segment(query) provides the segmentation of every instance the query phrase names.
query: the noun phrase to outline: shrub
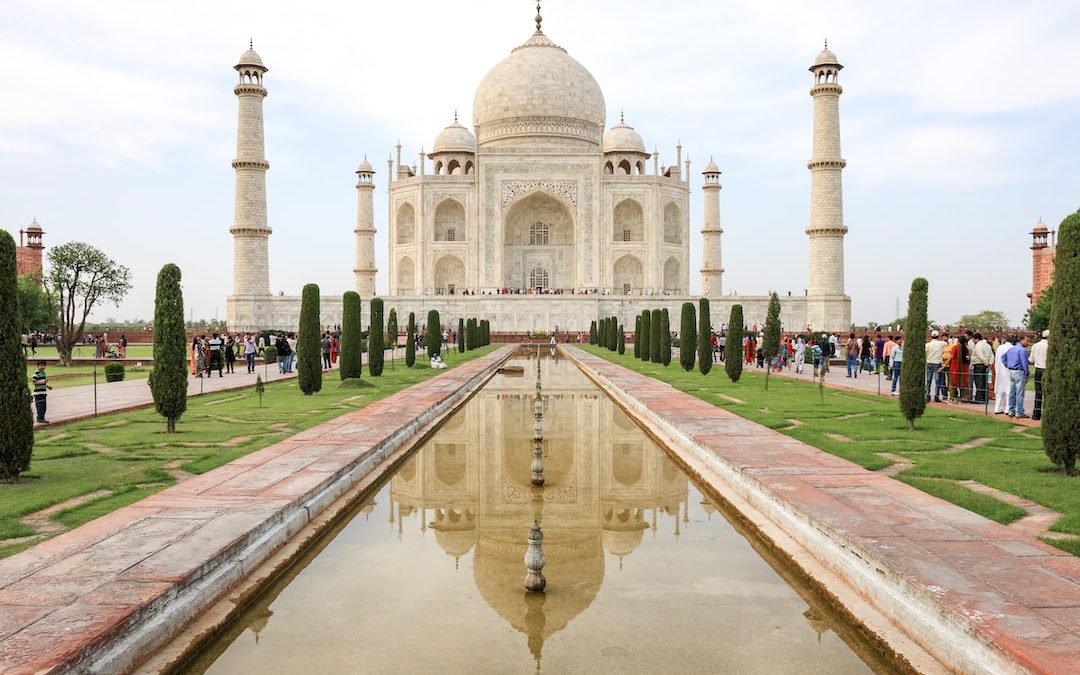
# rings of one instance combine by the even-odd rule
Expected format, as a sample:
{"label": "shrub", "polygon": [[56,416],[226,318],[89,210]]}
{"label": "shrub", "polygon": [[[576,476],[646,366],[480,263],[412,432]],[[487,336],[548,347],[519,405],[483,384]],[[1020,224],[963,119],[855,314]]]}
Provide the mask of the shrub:
{"label": "shrub", "polygon": [[149,378],[149,382],[157,413],[166,419],[167,433],[175,432],[177,422],[186,410],[188,383],[188,365],[186,359],[187,344],[181,283],[181,270],[172,263],[163,266],[157,278],[153,338],[153,369]]}
{"label": "shrub", "polygon": [[1080,211],[1065,218],[1059,227],[1053,283],[1057,299],[1051,310],[1047,365],[1043,377],[1044,396],[1042,431],[1045,451],[1048,457],[1068,475],[1075,475],[1077,457],[1080,452],[1080,362],[1077,358],[1080,348]]}
{"label": "shrub", "polygon": [[683,370],[689,372],[694,368],[697,346],[697,336],[696,332],[697,324],[695,308],[693,302],[684,302],[681,309],[679,343],[679,361]]}
{"label": "shrub", "polygon": [[771,360],[778,355],[780,346],[780,334],[781,330],[780,321],[780,302],[777,294],[773,292],[770,298],[764,330],[762,345],[766,361],[766,371],[764,381],[764,389],[768,391],[768,381],[771,368]]}
{"label": "shrub", "polygon": [[619,335],[618,354],[623,355],[626,349],[626,337],[624,327],[621,325],[619,325],[618,330]]}
{"label": "shrub", "polygon": [[369,333],[368,349],[369,361],[369,372],[372,377],[378,377],[382,375],[384,363],[384,309],[382,299],[377,297],[370,300]]}
{"label": "shrub", "polygon": [[651,360],[651,343],[652,339],[651,332],[651,312],[648,310],[643,310],[641,317],[641,339],[640,358],[647,362]]}
{"label": "shrub", "polygon": [[698,338],[698,363],[700,372],[706,376],[711,370],[713,363],[711,341],[711,312],[708,298],[701,298],[699,302],[697,338]]}
{"label": "shrub", "polygon": [[633,344],[633,357],[640,359],[641,357],[641,329],[642,319],[640,315],[635,317],[634,343]]}
{"label": "shrub", "polygon": [[299,388],[306,395],[311,395],[321,390],[322,382],[320,298],[318,285],[306,284],[302,291],[300,323],[296,350]]}
{"label": "shrub", "polygon": [[0,230],[0,317],[0,437],[3,441],[0,445],[0,479],[17,482],[21,473],[29,470],[34,442],[33,427],[34,419],[31,409],[31,396],[26,383],[26,361],[21,349],[21,334],[19,328],[19,307],[17,291],[17,274],[15,241],[7,231]]}
{"label": "shrub", "polygon": [[668,310],[665,308],[661,310],[661,326],[660,335],[661,363],[665,366],[669,366],[671,361],[672,343],[669,314]]}
{"label": "shrub", "polygon": [[416,358],[416,333],[415,314],[411,311],[408,316],[407,333],[407,339],[405,359],[406,367],[414,367]]}
{"label": "shrub", "polygon": [[351,291],[346,291],[343,296],[343,308],[339,374],[342,381],[362,377],[362,352],[361,299],[358,293]]}
{"label": "shrub", "polygon": [[[900,381],[899,407],[908,424],[909,430],[914,430],[915,419],[923,415],[926,407],[925,393],[926,363],[926,346],[925,337],[927,329],[928,281],[923,278],[915,278],[912,283],[909,298],[907,318],[905,322],[905,336]],[[827,359],[828,355],[824,354],[822,358]]]}
{"label": "shrub", "polygon": [[111,362],[104,365],[104,371],[106,382],[117,382],[125,380],[125,367],[123,363],[115,362]]}
{"label": "shrub", "polygon": [[459,353],[464,353],[467,348],[466,329],[467,331],[465,320],[464,318],[459,318],[457,329],[457,348]]}
{"label": "shrub", "polygon": [[438,310],[430,310],[427,317],[426,338],[426,346],[429,359],[434,356],[441,353],[441,345],[442,347],[440,316]]}
{"label": "shrub", "polygon": [[743,332],[744,328],[743,309],[740,304],[732,305],[728,327],[725,351],[725,371],[731,381],[736,384],[741,377],[743,362]]}
{"label": "shrub", "polygon": [[273,364],[277,362],[277,355],[276,348],[272,346],[269,346],[264,349],[263,355],[264,363],[269,364]]}
{"label": "shrub", "polygon": [[650,325],[650,360],[654,363],[662,363],[662,333],[663,329],[662,324],[662,312],[658,309],[651,310]]}
{"label": "shrub", "polygon": [[387,347],[392,351],[397,348],[398,330],[399,330],[396,309],[392,308],[388,315],[386,332],[388,342]]}

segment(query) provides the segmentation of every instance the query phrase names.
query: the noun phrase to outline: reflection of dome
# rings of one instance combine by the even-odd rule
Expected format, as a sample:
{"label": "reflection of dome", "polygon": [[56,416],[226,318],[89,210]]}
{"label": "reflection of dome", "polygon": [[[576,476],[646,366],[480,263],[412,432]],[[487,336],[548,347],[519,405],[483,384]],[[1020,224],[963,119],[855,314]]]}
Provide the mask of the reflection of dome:
{"label": "reflection of dome", "polygon": [[476,153],[476,139],[470,131],[458,123],[456,119],[454,123],[444,129],[436,138],[432,154],[457,152],[458,153]]}
{"label": "reflection of dome", "polygon": [[476,542],[476,524],[474,511],[468,510],[446,509],[448,510],[436,510],[435,519],[431,524],[431,528],[435,530],[435,538],[438,545],[449,555],[456,559],[468,553]]}
{"label": "reflection of dome", "polygon": [[604,574],[604,558],[600,534],[573,529],[545,528],[543,546],[547,562],[543,572],[549,583],[544,599],[542,622],[526,616],[530,609],[529,595],[522,590],[525,573],[523,558],[527,545],[528,526],[513,530],[483,530],[479,536],[474,557],[474,580],[485,602],[517,630],[539,642],[562,629],[572,620],[590,606],[601,586]]}
{"label": "reflection of dome", "polygon": [[474,98],[474,122],[481,143],[503,138],[540,135],[576,138],[598,144],[605,123],[606,109],[602,91],[589,71],[538,30],[531,38],[490,70],[479,85]]}
{"label": "reflection of dome", "polygon": [[620,124],[610,129],[605,135],[603,139],[603,150],[605,153],[610,152],[626,152],[633,153],[648,154],[645,149],[644,143],[640,135],[630,126],[621,121]]}
{"label": "reflection of dome", "polygon": [[623,530],[613,531],[605,530],[603,533],[603,544],[605,549],[610,553],[620,558],[620,559],[632,553],[640,544],[643,538],[644,531],[648,526],[642,522],[639,527],[631,530]]}

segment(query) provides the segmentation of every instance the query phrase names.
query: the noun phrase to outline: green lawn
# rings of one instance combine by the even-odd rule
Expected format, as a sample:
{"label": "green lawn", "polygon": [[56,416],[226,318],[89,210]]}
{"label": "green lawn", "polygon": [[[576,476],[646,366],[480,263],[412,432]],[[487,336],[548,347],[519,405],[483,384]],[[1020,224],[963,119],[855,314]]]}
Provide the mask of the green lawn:
{"label": "green lawn", "polygon": [[[129,345],[126,352],[127,358],[144,358],[148,359],[152,358],[153,346],[148,344],[144,345]],[[54,359],[59,357],[55,346],[49,346],[38,346],[36,350],[36,356],[28,354],[28,358],[32,358],[39,357],[47,359]],[[85,358],[93,358],[96,353],[96,349],[94,345],[78,345],[73,350],[72,357]]]}
{"label": "green lawn", "polygon": [[[49,384],[55,388],[62,388],[94,384],[94,375],[95,365],[83,365],[61,366],[57,364],[47,364],[46,369]],[[133,365],[125,365],[125,380],[138,379],[146,379],[152,369],[152,362],[148,362],[138,369]],[[96,366],[97,376],[97,382],[99,386],[106,386],[104,371],[104,365],[109,361],[103,361]],[[36,369],[36,364],[28,363],[26,368],[28,384],[33,373]]]}
{"label": "green lawn", "polygon": [[[1080,479],[1065,478],[1044,454],[1039,428],[1017,426],[995,417],[931,408],[918,420],[915,432],[908,432],[896,399],[830,388],[821,389],[813,384],[780,377],[770,377],[768,393],[763,389],[763,373],[744,371],[740,382],[732,385],[721,364],[716,364],[708,376],[682,370],[675,360],[668,368],[586,345],[585,350],[610,361],[666,382],[680,390],[816,447],[876,471],[893,463],[878,453],[889,453],[905,457],[914,465],[897,477],[918,488],[1005,524],[1025,515],[1023,511],[949,481],[972,480],[1030,500],[1065,514],[1051,529],[1080,535]],[[960,451],[941,452],[978,439],[989,439],[981,445]],[[1080,556],[1080,546],[1075,542],[1049,542]],[[830,375],[835,381],[843,382],[842,372],[837,380],[835,369]],[[738,404],[724,396],[744,401]]]}
{"label": "green lawn", "polygon": [[[365,367],[364,381],[374,386],[355,389],[341,389],[336,374],[326,378],[320,393],[305,397],[298,389],[296,379],[267,384],[261,407],[253,388],[206,395],[190,399],[176,434],[166,435],[164,420],[151,409],[105,415],[89,420],[55,427],[37,433],[31,469],[18,484],[0,484],[0,558],[12,554],[36,542],[5,545],[4,540],[34,534],[32,530],[20,522],[21,517],[67,500],[101,491],[108,491],[95,499],[54,515],[55,519],[72,528],[176,483],[169,470],[203,473],[311,427],[354,410],[439,373],[427,367],[406,368],[399,362],[393,370],[389,362],[381,378],[368,378]],[[446,362],[451,368],[497,349],[490,345],[465,354],[443,353]]]}

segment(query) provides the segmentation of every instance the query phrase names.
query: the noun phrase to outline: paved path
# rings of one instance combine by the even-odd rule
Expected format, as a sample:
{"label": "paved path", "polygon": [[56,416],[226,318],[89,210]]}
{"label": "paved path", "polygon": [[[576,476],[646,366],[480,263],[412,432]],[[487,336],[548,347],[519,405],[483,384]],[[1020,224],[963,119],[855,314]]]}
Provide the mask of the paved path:
{"label": "paved path", "polygon": [[877,601],[908,632],[922,632],[938,650],[947,649],[960,672],[982,672],[978,658],[1001,658],[1014,667],[990,672],[1014,672],[1018,667],[1042,674],[1080,673],[1080,558],[901,483],[824,452],[682,392],[658,380],[646,377],[570,346],[570,354],[595,374],[634,412],[685,439],[722,490],[751,502],[796,540],[816,542],[811,548],[830,569],[854,569],[853,578],[866,580],[860,590]]}
{"label": "paved path", "polygon": [[7,674],[65,671],[114,672],[130,670],[137,658],[171,638],[188,619],[202,611],[393,452],[408,443],[421,428],[448,413],[516,349],[509,345],[388,397],[172,487],[0,562],[0,672]]}

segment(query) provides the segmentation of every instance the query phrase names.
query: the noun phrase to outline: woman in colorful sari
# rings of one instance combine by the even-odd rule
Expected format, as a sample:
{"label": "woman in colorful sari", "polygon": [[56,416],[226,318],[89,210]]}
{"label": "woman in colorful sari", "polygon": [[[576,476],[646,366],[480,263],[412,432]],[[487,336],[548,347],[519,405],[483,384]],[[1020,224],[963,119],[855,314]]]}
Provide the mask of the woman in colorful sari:
{"label": "woman in colorful sari", "polygon": [[330,348],[331,364],[333,365],[337,363],[338,356],[340,349],[340,341],[337,336],[331,335],[330,338]]}
{"label": "woman in colorful sari", "polygon": [[201,352],[198,337],[194,337],[192,343],[190,353],[190,367],[192,375],[201,376],[201,369],[199,366],[198,356]]}
{"label": "woman in colorful sari", "polygon": [[967,339],[966,335],[960,335],[955,344],[951,346],[952,356],[949,362],[949,397],[959,402],[969,399],[968,374],[970,359],[970,352],[967,345]]}

